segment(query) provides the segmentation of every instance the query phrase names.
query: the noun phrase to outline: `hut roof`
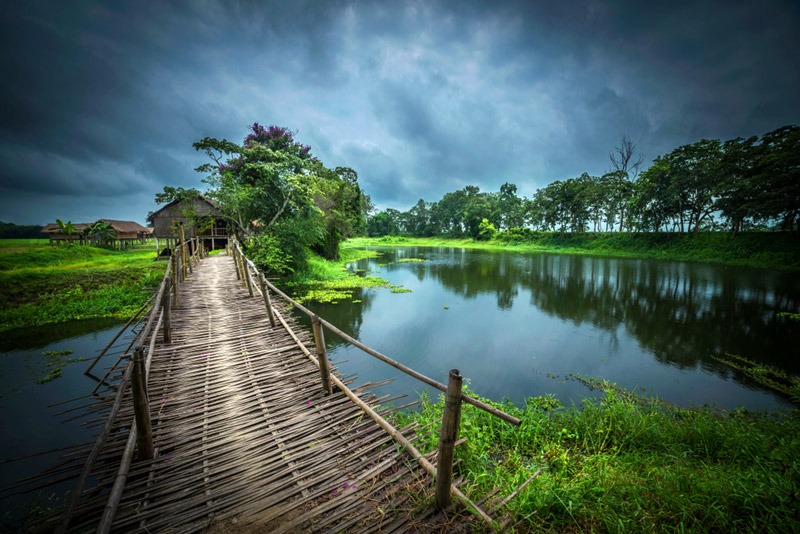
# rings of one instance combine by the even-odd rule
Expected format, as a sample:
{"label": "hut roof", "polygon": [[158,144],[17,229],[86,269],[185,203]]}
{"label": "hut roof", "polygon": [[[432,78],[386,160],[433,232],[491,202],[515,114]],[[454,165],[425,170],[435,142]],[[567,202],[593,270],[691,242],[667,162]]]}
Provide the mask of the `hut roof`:
{"label": "hut roof", "polygon": [[103,222],[109,224],[112,228],[118,232],[131,233],[146,232],[147,228],[133,221],[125,221],[105,219],[101,219],[96,222]]}
{"label": "hut roof", "polygon": [[148,220],[151,221],[156,217],[163,211],[169,208],[186,200],[190,200],[195,198],[205,202],[217,210],[221,210],[221,205],[215,201],[206,197],[202,195],[198,195],[197,197],[192,197],[180,199],[176,199],[163,206],[154,212],[149,215]]}
{"label": "hut roof", "polygon": [[[56,223],[47,223],[41,230],[41,232],[51,234],[64,233],[60,226]],[[83,223],[74,223],[73,227],[76,233],[79,233],[90,228],[91,225]]]}

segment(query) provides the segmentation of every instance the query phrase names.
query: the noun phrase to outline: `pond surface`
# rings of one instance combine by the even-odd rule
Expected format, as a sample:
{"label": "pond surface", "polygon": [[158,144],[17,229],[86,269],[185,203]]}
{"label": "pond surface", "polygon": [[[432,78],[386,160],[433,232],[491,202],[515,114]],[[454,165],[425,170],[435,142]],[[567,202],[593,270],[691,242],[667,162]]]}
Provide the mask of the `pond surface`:
{"label": "pond surface", "polygon": [[[113,338],[121,327],[118,319],[78,321],[44,327],[20,329],[0,334],[0,427],[4,433],[0,444],[0,489],[6,490],[21,478],[32,476],[59,463],[58,457],[65,453],[42,454],[22,460],[7,461],[40,452],[88,442],[95,438],[95,432],[85,426],[78,420],[68,420],[74,413],[56,417],[57,413],[92,401],[88,397],[98,382],[84,374],[90,363]],[[48,506],[58,506],[64,492],[72,489],[73,483],[50,488],[50,493],[36,497],[37,493],[14,496],[0,500],[0,517],[8,514],[0,528],[36,502]],[[120,354],[112,349],[92,371],[102,377]],[[61,370],[61,376],[45,383],[39,383],[57,367]],[[59,351],[73,351],[59,356],[45,354]],[[54,490],[56,497],[48,500]],[[128,336],[122,336],[120,343]]]}
{"label": "pond surface", "polygon": [[[628,388],[685,406],[711,405],[721,408],[775,409],[792,407],[786,399],[763,388],[711,356],[732,353],[800,374],[800,323],[779,315],[779,311],[797,313],[800,306],[800,278],[794,273],[694,263],[549,254],[477,251],[449,248],[380,248],[381,257],[353,263],[349,268],[378,276],[412,291],[396,294],[387,289],[357,290],[352,300],[331,304],[308,303],[309,308],[369,346],[443,383],[450,369],[458,368],[477,394],[496,400],[507,399],[521,405],[528,396],[553,394],[568,405],[593,394],[573,378],[571,374],[606,379]],[[407,393],[423,390],[420,383],[341,341],[328,331],[326,341],[332,359],[343,374],[358,374],[360,382],[396,377],[395,382],[379,391],[386,394]]]}

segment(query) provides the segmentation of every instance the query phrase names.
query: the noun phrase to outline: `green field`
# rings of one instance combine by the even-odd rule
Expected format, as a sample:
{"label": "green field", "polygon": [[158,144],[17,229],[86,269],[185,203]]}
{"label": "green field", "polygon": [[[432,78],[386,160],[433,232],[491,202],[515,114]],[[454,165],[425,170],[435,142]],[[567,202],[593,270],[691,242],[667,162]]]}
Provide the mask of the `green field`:
{"label": "green field", "polygon": [[120,251],[80,245],[49,246],[47,239],[0,239],[0,292],[4,297],[0,313],[0,331],[23,327],[49,324],[78,319],[109,317],[129,318],[151,295],[160,282],[167,263],[154,261],[155,251],[153,245],[143,245]]}

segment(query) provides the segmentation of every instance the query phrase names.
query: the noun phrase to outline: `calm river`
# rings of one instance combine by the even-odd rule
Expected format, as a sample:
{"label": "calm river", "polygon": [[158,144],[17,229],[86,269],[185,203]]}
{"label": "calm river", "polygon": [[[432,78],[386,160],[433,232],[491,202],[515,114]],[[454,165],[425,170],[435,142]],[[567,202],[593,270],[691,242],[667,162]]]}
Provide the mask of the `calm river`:
{"label": "calm river", "polygon": [[[18,481],[60,464],[63,451],[44,454],[38,454],[46,451],[94,441],[97,428],[87,428],[84,421],[74,418],[84,412],[79,410],[56,417],[55,414],[90,403],[89,396],[98,382],[83,373],[91,361],[113,338],[121,326],[118,319],[99,320],[76,321],[44,327],[14,330],[0,335],[0,425],[3,433],[0,448],[0,531],[11,531],[14,520],[35,505],[49,507],[58,506],[64,493],[74,487],[74,481],[49,488],[47,493],[35,492],[19,495],[10,495],[9,488]],[[62,370],[62,376],[46,383],[38,382],[51,371],[54,360],[45,354],[55,351],[72,351],[56,359]],[[107,354],[93,370],[102,377],[118,355],[119,348],[116,354]]]}
{"label": "calm river", "polygon": [[[443,383],[450,368],[459,368],[477,394],[497,400],[505,398],[521,405],[528,396],[553,394],[567,404],[593,394],[569,375],[573,374],[606,379],[622,386],[687,406],[710,405],[722,408],[774,409],[791,407],[790,403],[711,357],[729,352],[800,374],[800,323],[777,314],[800,311],[800,278],[794,273],[707,264],[549,254],[531,254],[417,247],[411,248],[380,248],[381,257],[351,264],[350,269],[379,276],[412,291],[398,294],[386,289],[359,290],[350,300],[332,304],[309,303],[309,308],[366,344]],[[383,394],[410,393],[423,389],[419,383],[345,343],[328,331],[326,339],[332,359],[343,374],[358,374],[360,382],[396,377],[395,383],[378,390]]]}

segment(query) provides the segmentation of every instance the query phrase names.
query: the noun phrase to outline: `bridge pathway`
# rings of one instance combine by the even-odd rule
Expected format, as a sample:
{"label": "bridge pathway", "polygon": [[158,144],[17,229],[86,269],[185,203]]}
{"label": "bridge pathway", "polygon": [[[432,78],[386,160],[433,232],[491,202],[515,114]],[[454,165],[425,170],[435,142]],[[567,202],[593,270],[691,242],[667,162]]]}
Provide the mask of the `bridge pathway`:
{"label": "bridge pathway", "polygon": [[[236,278],[232,258],[220,254],[203,259],[180,287],[179,304],[173,310],[173,340],[168,346],[157,339],[148,386],[156,451],[153,461],[134,461],[112,527],[113,531],[182,532],[281,532],[314,531],[401,532],[469,529],[480,520],[466,513],[454,519],[452,509],[447,515],[432,508],[432,484],[429,476],[397,446],[383,430],[338,389],[331,396],[323,396],[319,371],[283,326],[271,327],[261,298],[252,298]],[[133,416],[131,406],[121,410],[108,449],[103,455],[95,495],[79,507],[69,530],[79,530],[96,525],[105,503],[105,490],[116,476],[122,439]],[[313,347],[313,338],[283,312],[282,317],[307,347]],[[365,388],[355,388],[358,395],[375,407],[379,401]],[[415,438],[411,429],[402,430],[406,437]]]}

